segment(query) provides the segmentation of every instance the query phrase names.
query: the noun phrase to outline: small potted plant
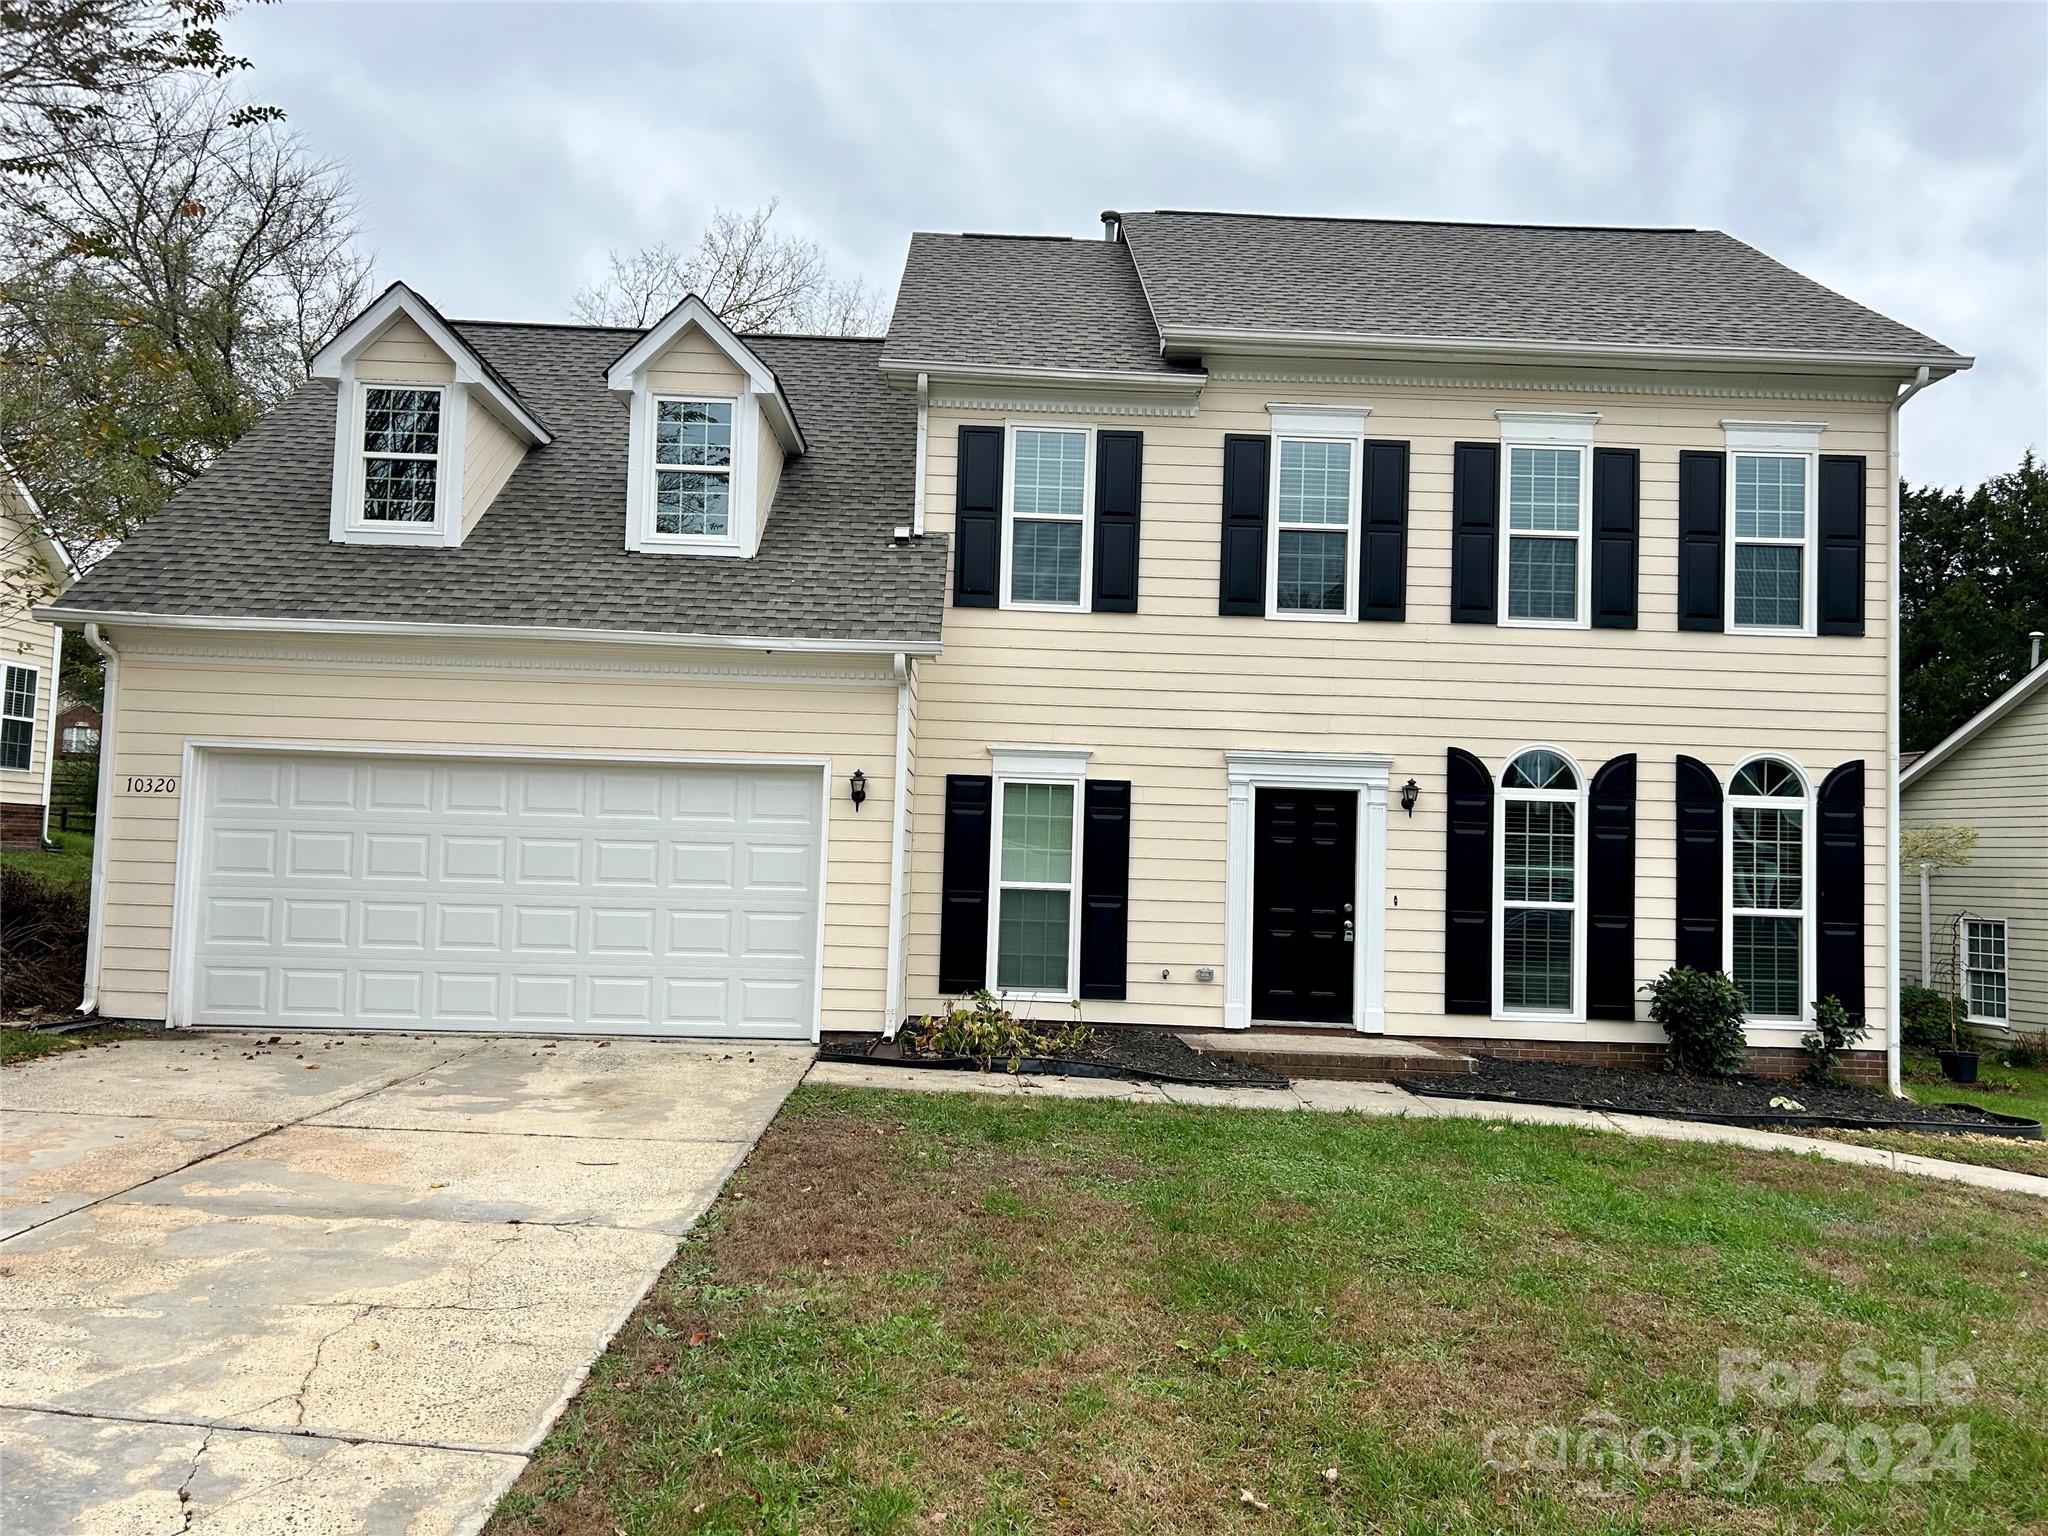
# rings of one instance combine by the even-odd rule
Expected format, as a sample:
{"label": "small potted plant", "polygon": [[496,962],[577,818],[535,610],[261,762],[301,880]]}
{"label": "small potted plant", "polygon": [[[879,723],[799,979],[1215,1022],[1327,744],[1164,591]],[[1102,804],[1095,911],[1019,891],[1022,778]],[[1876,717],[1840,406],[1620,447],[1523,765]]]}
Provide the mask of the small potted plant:
{"label": "small potted plant", "polygon": [[1952,998],[1949,1009],[1949,1046],[1937,1052],[1943,1077],[1958,1084],[1972,1084],[1978,1081],[1979,1054],[1974,1048],[1974,1040],[1963,1028],[1959,1010]]}

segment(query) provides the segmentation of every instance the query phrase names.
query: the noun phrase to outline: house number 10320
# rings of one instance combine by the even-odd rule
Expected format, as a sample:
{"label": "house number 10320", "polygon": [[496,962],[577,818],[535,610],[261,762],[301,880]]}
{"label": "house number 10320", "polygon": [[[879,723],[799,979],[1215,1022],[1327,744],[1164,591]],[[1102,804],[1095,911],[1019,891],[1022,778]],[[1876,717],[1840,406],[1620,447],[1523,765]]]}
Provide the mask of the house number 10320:
{"label": "house number 10320", "polygon": [[178,781],[176,777],[136,777],[132,776],[125,779],[125,791],[132,794],[154,795],[175,794],[178,789]]}

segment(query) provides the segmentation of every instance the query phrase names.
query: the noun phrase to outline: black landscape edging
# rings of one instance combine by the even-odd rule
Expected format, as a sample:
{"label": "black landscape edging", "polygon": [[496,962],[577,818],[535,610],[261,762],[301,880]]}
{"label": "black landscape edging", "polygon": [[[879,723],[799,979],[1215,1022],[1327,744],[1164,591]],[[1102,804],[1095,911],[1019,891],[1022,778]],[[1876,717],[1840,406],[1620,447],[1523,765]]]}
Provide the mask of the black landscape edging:
{"label": "black landscape edging", "polygon": [[[1021,1057],[1014,1070],[1017,1075],[1046,1075],[1155,1081],[1185,1086],[1281,1089],[1289,1086],[1286,1078],[1197,1077],[1134,1066],[1056,1057]],[[877,1041],[866,1047],[821,1047],[818,1060],[863,1063],[918,1070],[1011,1072],[1010,1062],[963,1056],[913,1056],[896,1054],[893,1041]]]}
{"label": "black landscape edging", "polygon": [[1914,1134],[1985,1135],[2017,1139],[2044,1140],[2042,1122],[1988,1111],[1977,1105],[1955,1105],[1987,1116],[1991,1124],[1949,1121],[1885,1119],[1785,1112],[1725,1113],[1668,1109],[1640,1109],[1606,1104],[1590,1105],[1556,1097],[1540,1097],[1455,1089],[1441,1085],[1442,1080],[1397,1079],[1398,1086],[1419,1096],[1462,1099],[1586,1110],[1595,1113],[1633,1114],[1674,1120],[1778,1130],[1827,1129],[1906,1132]]}

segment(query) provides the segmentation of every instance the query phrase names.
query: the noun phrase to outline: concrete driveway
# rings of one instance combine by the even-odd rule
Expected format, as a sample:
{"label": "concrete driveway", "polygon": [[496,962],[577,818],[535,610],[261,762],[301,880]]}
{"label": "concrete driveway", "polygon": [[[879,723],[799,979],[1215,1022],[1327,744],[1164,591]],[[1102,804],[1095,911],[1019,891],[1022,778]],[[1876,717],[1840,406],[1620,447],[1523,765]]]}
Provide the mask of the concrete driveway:
{"label": "concrete driveway", "polygon": [[476,1529],[595,1359],[811,1061],[809,1048],[451,1037],[183,1032],[33,1062],[0,1075],[0,1457],[0,1529],[38,1536],[270,1532],[435,1535]]}

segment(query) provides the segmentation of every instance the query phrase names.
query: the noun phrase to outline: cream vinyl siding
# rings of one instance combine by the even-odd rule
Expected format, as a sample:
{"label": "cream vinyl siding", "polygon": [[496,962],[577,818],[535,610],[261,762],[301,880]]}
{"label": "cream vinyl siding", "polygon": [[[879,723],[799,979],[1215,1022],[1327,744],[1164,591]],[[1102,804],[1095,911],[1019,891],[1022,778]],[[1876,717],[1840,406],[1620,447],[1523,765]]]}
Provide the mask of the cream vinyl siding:
{"label": "cream vinyl siding", "polygon": [[498,421],[477,397],[471,396],[467,418],[462,502],[462,533],[465,540],[524,457],[525,445]]}
{"label": "cream vinyl siding", "polygon": [[648,386],[655,395],[699,395],[727,398],[742,396],[748,381],[741,369],[703,332],[693,328],[686,330],[668,350],[648,367]]}
{"label": "cream vinyl siding", "polygon": [[[110,1017],[164,1017],[180,795],[140,795],[124,789],[130,776],[181,776],[187,739],[344,744],[367,752],[404,747],[642,755],[829,758],[822,1028],[873,1030],[883,1015],[890,818],[872,812],[891,800],[897,690],[886,660],[790,659],[790,672],[857,681],[806,681],[766,675],[774,665],[716,654],[566,644],[541,650],[432,643],[439,658],[383,643],[292,643],[289,656],[184,654],[230,649],[226,641],[125,630],[113,635],[121,654],[110,807],[101,1011]],[[844,786],[856,766],[866,771],[871,797],[868,814],[855,815]],[[678,675],[678,660],[691,660],[712,676]]]}
{"label": "cream vinyl siding", "polygon": [[[1882,402],[1419,385],[1339,384],[1227,378],[1216,358],[1195,417],[1067,413],[1057,419],[1144,432],[1139,613],[1126,615],[947,607],[945,653],[922,665],[907,1005],[935,1006],[945,775],[988,772],[990,742],[1093,748],[1089,776],[1133,781],[1128,1001],[1086,1003],[1089,1019],[1220,1026],[1224,998],[1226,749],[1392,753],[1391,786],[1416,778],[1422,794],[1414,816],[1388,810],[1387,1028],[1390,1033],[1607,1039],[1661,1038],[1647,1023],[1517,1024],[1442,1013],[1445,748],[1458,744],[1482,756],[1496,782],[1508,757],[1532,743],[1561,747],[1593,774],[1612,756],[1638,753],[1636,971],[1646,981],[1674,960],[1674,756],[1703,758],[1725,782],[1738,761],[1760,751],[1790,756],[1818,781],[1841,761],[1866,762],[1866,987],[1873,1024],[1884,1025],[1886,673],[1887,409]],[[1826,422],[1821,451],[1867,456],[1867,636],[1853,639],[1676,632],[1678,450],[1724,450],[1723,418],[1793,416]],[[1270,431],[1269,401],[1370,408],[1365,436],[1411,443],[1406,623],[1298,623],[1217,615],[1223,435]],[[1639,628],[1631,632],[1450,625],[1452,444],[1501,441],[1500,410],[1599,412],[1594,444],[1641,449]],[[1008,402],[1003,409],[932,408],[926,489],[930,531],[952,532],[958,427],[1026,414]],[[1215,982],[1193,980],[1196,966],[1215,967]]]}
{"label": "cream vinyl siding", "polygon": [[[1937,974],[1946,974],[1954,921],[1963,913],[2007,923],[2008,1021],[2016,1031],[2048,1036],[2048,687],[2041,687],[1907,787],[1900,802],[1903,827],[1969,825],[1979,833],[1971,865],[1932,872],[1933,956]],[[1909,983],[1928,984],[1921,966],[1921,916],[1918,868],[1901,869],[1901,973]]]}
{"label": "cream vinyl siding", "polygon": [[452,362],[411,318],[400,314],[357,357],[354,370],[358,380],[391,382],[452,383],[455,375]]}
{"label": "cream vinyl siding", "polygon": [[781,444],[765,417],[757,400],[750,406],[757,414],[755,440],[757,457],[754,492],[757,514],[757,526],[764,534],[785,461],[785,454]]}
{"label": "cream vinyl siding", "polygon": [[61,583],[54,577],[42,580],[33,575],[15,576],[15,569],[41,565],[41,557],[30,525],[16,509],[12,481],[0,480],[0,570],[5,573],[0,585],[0,664],[31,668],[36,672],[36,701],[31,760],[26,771],[0,769],[0,804],[44,805],[45,770],[52,747],[52,701],[58,663],[59,630],[30,617],[30,608],[53,598]]}

